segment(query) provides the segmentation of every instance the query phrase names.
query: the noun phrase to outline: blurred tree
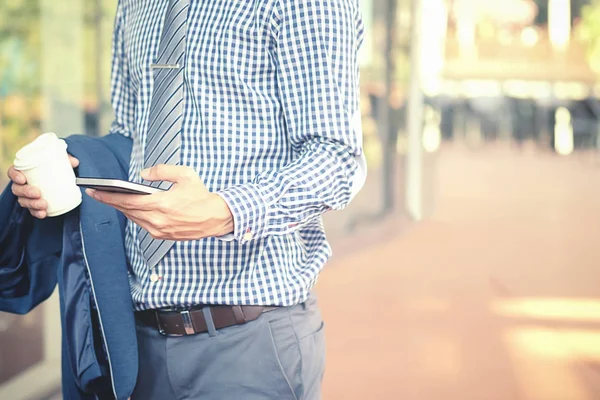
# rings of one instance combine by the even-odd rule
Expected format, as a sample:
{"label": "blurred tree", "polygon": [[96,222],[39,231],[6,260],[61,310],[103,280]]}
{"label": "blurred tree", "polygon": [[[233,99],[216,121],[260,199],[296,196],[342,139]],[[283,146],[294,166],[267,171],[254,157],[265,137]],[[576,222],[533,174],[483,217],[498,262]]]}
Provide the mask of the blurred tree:
{"label": "blurred tree", "polygon": [[[39,0],[0,0],[0,169],[5,170],[12,160],[17,149],[39,133],[41,117],[40,105],[42,56],[41,17],[42,8]],[[85,104],[78,104],[94,122],[90,133],[102,133],[107,123],[99,124],[98,114],[111,114],[108,104],[111,30],[116,4],[115,0],[84,0],[84,32],[73,32],[74,35],[84,35],[84,54],[81,59],[84,60],[84,90]],[[59,48],[55,56],[59,58]],[[61,0],[67,2],[79,0]]]}
{"label": "blurred tree", "polygon": [[[539,12],[535,20],[535,25],[546,25],[548,22],[548,4],[549,0],[534,0],[538,7]],[[571,0],[571,4],[572,22],[580,18],[583,7],[591,2],[591,0]]]}
{"label": "blurred tree", "polygon": [[4,96],[16,90],[29,94],[33,93],[39,88],[38,69],[38,63],[40,43],[39,25],[40,9],[38,2],[29,0],[12,0],[0,2],[0,51],[0,96]]}
{"label": "blurred tree", "polygon": [[591,69],[599,73],[600,73],[600,0],[594,0],[589,4],[585,5],[582,9],[581,18],[581,23],[579,24],[578,31],[580,37],[587,45],[587,56]]}
{"label": "blurred tree", "polygon": [[534,24],[537,25],[546,25],[548,21],[548,1],[550,0],[534,0],[538,8],[538,13],[535,19]]}
{"label": "blurred tree", "polygon": [[5,169],[12,159],[14,153],[26,140],[24,132],[30,132],[31,119],[25,110],[39,91],[39,61],[40,39],[39,24],[40,10],[38,1],[22,0],[0,1],[0,57],[0,168]]}
{"label": "blurred tree", "polygon": [[113,0],[87,0],[84,4],[84,17],[85,41],[87,45],[85,49],[85,58],[86,62],[84,83],[86,103],[84,107],[88,116],[93,116],[93,124],[87,127],[86,133],[94,135],[106,134],[112,118],[109,95],[112,28],[117,2]]}

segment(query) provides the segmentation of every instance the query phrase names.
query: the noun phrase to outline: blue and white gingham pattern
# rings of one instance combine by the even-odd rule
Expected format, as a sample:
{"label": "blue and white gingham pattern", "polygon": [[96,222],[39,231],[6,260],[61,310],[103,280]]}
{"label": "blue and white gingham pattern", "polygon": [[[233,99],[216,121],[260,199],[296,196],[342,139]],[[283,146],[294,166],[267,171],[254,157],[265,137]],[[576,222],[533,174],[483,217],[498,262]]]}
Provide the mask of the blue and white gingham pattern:
{"label": "blue and white gingham pattern", "polygon": [[[234,216],[235,230],[230,237],[178,242],[155,268],[163,279],[153,284],[141,251],[135,224],[128,222],[126,241],[133,301],[137,309],[213,304],[292,305],[306,299],[330,253],[321,218],[323,212],[344,208],[362,185],[366,172],[363,161],[359,105],[359,76],[357,55],[364,34],[357,0],[191,0],[189,7],[185,73],[184,115],[181,139],[181,164],[194,168],[210,190],[219,194],[227,202]],[[129,179],[137,182],[143,164],[151,94],[153,85],[150,64],[155,62],[163,17],[169,0],[120,0],[115,28],[112,88],[112,99],[116,117],[111,131],[132,137],[134,141]]]}

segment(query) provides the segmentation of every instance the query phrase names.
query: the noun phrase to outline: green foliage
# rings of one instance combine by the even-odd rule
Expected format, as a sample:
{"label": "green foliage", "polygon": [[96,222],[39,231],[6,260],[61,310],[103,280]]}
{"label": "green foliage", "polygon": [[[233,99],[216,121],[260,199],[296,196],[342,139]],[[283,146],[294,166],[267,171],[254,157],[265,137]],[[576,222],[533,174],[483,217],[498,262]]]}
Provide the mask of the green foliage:
{"label": "green foliage", "polygon": [[15,91],[30,95],[39,90],[39,70],[40,34],[39,24],[40,18],[40,9],[38,1],[23,0],[0,1],[0,96],[5,96]]}
{"label": "green foliage", "polygon": [[591,68],[596,72],[600,72],[600,0],[594,0],[589,4],[585,5],[582,9],[582,17],[578,32],[579,36],[587,45],[587,57]]}
{"label": "green foliage", "polygon": [[[84,42],[81,59],[84,63],[84,98],[92,107],[107,102],[109,87],[110,63],[110,47],[113,17],[117,2],[113,0],[59,0],[53,3],[46,0],[0,0],[0,177],[12,162],[15,151],[40,133],[42,113],[40,109],[42,84],[42,66],[48,70],[49,65],[68,65],[68,60],[63,60],[60,46],[69,46],[71,37],[82,37]],[[66,37],[53,37],[50,42],[58,44],[57,48],[51,52],[53,60],[44,60],[42,46],[49,46],[42,36],[42,1],[46,1],[45,12],[57,12],[73,3],[83,1],[82,8],[83,33],[74,27],[72,32],[66,29]],[[75,108],[83,108],[84,104],[76,104]],[[102,99],[97,99],[99,92]],[[46,19],[53,17],[46,15]]]}
{"label": "green foliage", "polygon": [[40,9],[38,1],[23,0],[0,1],[0,169],[5,170],[11,162],[17,149],[23,145],[30,137],[30,133],[35,131],[35,117],[22,108],[34,109],[31,103],[39,95],[40,85],[39,73],[40,35],[39,23],[40,19]]}

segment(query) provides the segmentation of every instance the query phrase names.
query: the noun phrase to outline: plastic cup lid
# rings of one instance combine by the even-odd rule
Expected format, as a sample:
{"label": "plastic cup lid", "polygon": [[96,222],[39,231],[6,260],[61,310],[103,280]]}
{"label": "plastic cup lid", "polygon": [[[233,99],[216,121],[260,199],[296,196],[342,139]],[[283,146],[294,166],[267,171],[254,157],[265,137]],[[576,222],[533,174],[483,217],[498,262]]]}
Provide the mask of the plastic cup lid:
{"label": "plastic cup lid", "polygon": [[21,170],[30,169],[40,164],[38,163],[57,150],[65,150],[67,146],[64,140],[59,139],[55,133],[49,132],[51,133],[45,133],[39,136],[32,142],[20,149],[16,154],[14,165],[16,169]]}

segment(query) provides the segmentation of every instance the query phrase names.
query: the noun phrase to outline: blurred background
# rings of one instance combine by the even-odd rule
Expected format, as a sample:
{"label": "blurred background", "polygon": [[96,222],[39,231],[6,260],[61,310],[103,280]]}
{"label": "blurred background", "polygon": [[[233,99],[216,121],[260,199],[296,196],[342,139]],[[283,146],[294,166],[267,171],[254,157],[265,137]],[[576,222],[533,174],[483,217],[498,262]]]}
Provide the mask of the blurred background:
{"label": "blurred background", "polygon": [[[360,0],[368,36],[361,55],[362,78],[361,93],[365,149],[370,169],[366,187],[346,211],[327,216],[326,223],[335,254],[316,285],[326,322],[328,346],[324,399],[507,400],[600,400],[600,82],[600,0]],[[109,100],[110,40],[116,0],[12,0],[0,2],[0,167],[5,172],[20,147],[41,133],[104,135],[112,118]],[[55,296],[25,317],[0,313],[0,399],[60,399],[60,332],[57,300]]]}

